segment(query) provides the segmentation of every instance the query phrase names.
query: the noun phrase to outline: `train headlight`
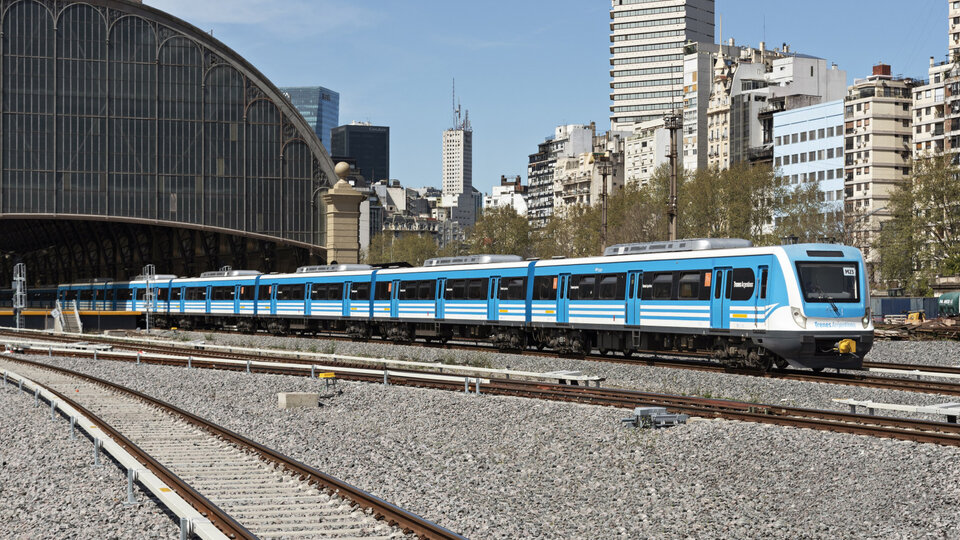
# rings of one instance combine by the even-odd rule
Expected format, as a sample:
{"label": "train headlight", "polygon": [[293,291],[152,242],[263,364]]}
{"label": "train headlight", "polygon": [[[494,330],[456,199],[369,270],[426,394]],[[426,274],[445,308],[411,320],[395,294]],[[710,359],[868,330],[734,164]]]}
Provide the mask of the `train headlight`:
{"label": "train headlight", "polygon": [[806,328],[806,317],[804,316],[799,308],[793,307],[791,311],[793,318],[797,325],[802,328]]}
{"label": "train headlight", "polygon": [[863,328],[866,329],[870,324],[872,315],[870,307],[866,307],[864,317],[863,315],[862,322]]}

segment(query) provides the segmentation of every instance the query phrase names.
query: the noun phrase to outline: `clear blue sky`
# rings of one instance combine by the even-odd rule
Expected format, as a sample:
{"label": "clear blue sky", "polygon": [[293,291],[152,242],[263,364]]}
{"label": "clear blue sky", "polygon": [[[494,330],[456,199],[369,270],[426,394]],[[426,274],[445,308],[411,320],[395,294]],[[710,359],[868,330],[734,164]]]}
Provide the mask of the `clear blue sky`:
{"label": "clear blue sky", "polygon": [[[599,133],[609,129],[609,0],[486,0],[465,2],[446,0],[145,0],[146,4],[157,7],[208,31],[250,61],[278,86],[321,85],[340,92],[340,122],[363,121],[391,127],[391,175],[407,186],[440,185],[442,131],[452,125],[451,84],[455,77],[458,100],[469,111],[474,133],[474,186],[487,193],[502,175],[526,175],[527,158],[558,124],[596,122]],[[894,73],[925,79],[929,56],[944,60],[947,50],[947,2],[943,0],[807,0],[801,3],[778,0],[716,0],[716,12],[723,17],[723,36],[754,47],[763,39],[772,48],[787,42],[794,51],[823,57],[847,71],[849,80],[867,75],[876,62],[891,63]]]}

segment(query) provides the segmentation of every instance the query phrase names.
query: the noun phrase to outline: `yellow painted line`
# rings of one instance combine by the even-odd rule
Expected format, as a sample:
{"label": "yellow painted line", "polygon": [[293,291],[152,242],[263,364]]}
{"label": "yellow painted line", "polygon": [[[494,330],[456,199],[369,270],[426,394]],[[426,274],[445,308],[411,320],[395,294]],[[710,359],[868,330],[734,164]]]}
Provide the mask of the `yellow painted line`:
{"label": "yellow painted line", "polygon": [[747,315],[745,314],[732,314],[732,317],[735,318],[747,318]]}
{"label": "yellow painted line", "polygon": [[500,313],[509,313],[509,310],[504,309],[500,309],[499,312]]}
{"label": "yellow painted line", "polygon": [[161,487],[160,490],[161,492],[165,492],[165,493],[173,491],[171,490],[173,489],[166,487]]}
{"label": "yellow painted line", "polygon": [[356,311],[360,308],[351,307],[351,311]]}
{"label": "yellow painted line", "polygon": [[323,373],[319,373],[316,378],[324,379],[331,378],[335,378],[336,376],[334,372],[327,372]]}
{"label": "yellow painted line", "polygon": [[555,310],[545,310],[545,313],[548,314],[554,314],[556,313]]}

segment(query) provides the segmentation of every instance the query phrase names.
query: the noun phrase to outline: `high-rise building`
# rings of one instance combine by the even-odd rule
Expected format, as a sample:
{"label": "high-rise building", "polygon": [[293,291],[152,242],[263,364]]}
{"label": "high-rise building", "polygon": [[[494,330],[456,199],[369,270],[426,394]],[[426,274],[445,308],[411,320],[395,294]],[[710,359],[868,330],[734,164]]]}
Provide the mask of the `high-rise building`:
{"label": "high-rise building", "polygon": [[331,156],[336,157],[340,156],[349,157],[355,160],[357,173],[363,177],[367,184],[390,178],[390,131],[388,126],[377,126],[362,122],[353,122],[347,125],[335,127],[331,134]]}
{"label": "high-rise building", "polygon": [[331,130],[339,125],[339,93],[320,86],[310,87],[284,87],[280,89],[310,125],[325,148],[329,149],[331,140]]}
{"label": "high-rise building", "polygon": [[891,77],[890,65],[874,65],[872,76],[858,80],[849,88],[845,101],[844,120],[845,124],[845,192],[844,199],[846,227],[851,233],[851,243],[863,251],[871,282],[876,282],[875,269],[877,258],[871,247],[883,221],[890,219],[889,200],[891,194],[898,184],[909,180],[911,173],[911,149],[912,145],[911,110],[915,80]]}
{"label": "high-rise building", "polygon": [[591,151],[596,130],[595,123],[589,125],[562,125],[557,127],[554,134],[538,145],[538,152],[529,156],[527,173],[528,179],[527,204],[528,210],[528,221],[533,228],[543,228],[553,214],[554,198],[554,171],[558,158],[571,157]]}
{"label": "high-rise building", "polygon": [[956,62],[960,53],[960,1],[954,0],[948,0],[948,17],[949,33],[948,40],[949,62]]}
{"label": "high-rise building", "polygon": [[816,183],[821,194],[821,200],[826,203],[826,211],[840,217],[843,211],[844,173],[843,149],[844,141],[844,103],[842,99],[780,112],[773,115],[774,157],[774,166],[785,181],[795,188],[803,184]]}
{"label": "high-rise building", "polygon": [[472,129],[467,111],[461,116],[459,107],[455,107],[453,128],[444,131],[442,141],[442,192],[441,199],[435,210],[440,221],[454,221],[463,226],[472,226],[476,219],[476,202],[472,182]]}
{"label": "high-rise building", "polygon": [[927,81],[921,81],[919,86],[913,88],[912,120],[913,130],[913,157],[917,159],[944,152],[948,148],[945,132],[945,116],[949,116],[950,111],[945,102],[946,80],[950,75],[950,71],[954,69],[954,64],[945,62],[936,63],[934,57],[930,57]]}
{"label": "high-rise building", "polygon": [[661,117],[668,111],[682,107],[684,80],[684,46],[689,42],[714,43],[714,0],[612,0],[610,29],[611,101],[611,130],[632,130],[634,125]]}

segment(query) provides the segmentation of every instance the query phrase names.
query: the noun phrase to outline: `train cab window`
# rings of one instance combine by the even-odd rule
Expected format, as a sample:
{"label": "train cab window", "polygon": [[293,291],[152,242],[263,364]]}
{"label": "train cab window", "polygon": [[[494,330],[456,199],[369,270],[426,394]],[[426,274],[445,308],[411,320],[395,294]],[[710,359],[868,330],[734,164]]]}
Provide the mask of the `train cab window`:
{"label": "train cab window", "polygon": [[501,300],[525,300],[526,296],[526,278],[522,277],[512,277],[510,278],[501,278],[498,294],[498,298]]}
{"label": "train cab window", "polygon": [[380,282],[376,283],[374,300],[391,300],[392,282]]}
{"label": "train cab window", "polygon": [[290,301],[304,301],[304,292],[305,288],[304,284],[287,284],[285,285],[278,285],[277,290],[277,300]]}
{"label": "train cab window", "polygon": [[350,300],[370,300],[370,283],[351,283],[350,297],[349,295]]}
{"label": "train cab window", "polygon": [[261,301],[270,301],[272,293],[272,285],[259,285],[258,299]]}
{"label": "train cab window", "polygon": [[767,295],[768,268],[762,266],[761,270],[760,289],[760,299],[766,299]]}
{"label": "train cab window", "polygon": [[484,278],[485,279],[469,279],[467,286],[467,300],[487,300],[487,291],[489,284],[488,279]]}
{"label": "train cab window", "polygon": [[749,268],[737,268],[732,270],[732,276],[730,280],[731,295],[730,298],[735,301],[743,301],[748,300],[753,297],[755,286],[755,275],[753,270]]}
{"label": "train cab window", "polygon": [[211,299],[217,301],[229,301],[234,299],[235,292],[235,288],[232,286],[222,286],[218,287],[211,287]]}
{"label": "train cab window", "polygon": [[700,272],[684,272],[680,274],[678,282],[678,299],[683,300],[695,300],[700,298]]}
{"label": "train cab window", "polygon": [[239,299],[242,301],[254,301],[255,286],[251,285],[241,285]]}
{"label": "train cab window", "polygon": [[201,301],[206,300],[206,287],[186,287],[186,300],[191,301]]}
{"label": "train cab window", "polygon": [[625,296],[625,287],[626,279],[625,274],[605,274],[599,276],[598,297],[599,300],[624,300]]}
{"label": "train cab window", "polygon": [[673,272],[658,272],[660,273],[644,274],[642,299],[647,300],[668,300],[672,299],[673,293]]}

